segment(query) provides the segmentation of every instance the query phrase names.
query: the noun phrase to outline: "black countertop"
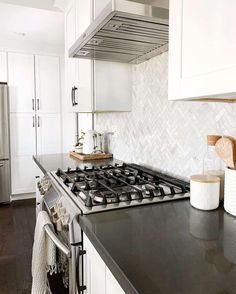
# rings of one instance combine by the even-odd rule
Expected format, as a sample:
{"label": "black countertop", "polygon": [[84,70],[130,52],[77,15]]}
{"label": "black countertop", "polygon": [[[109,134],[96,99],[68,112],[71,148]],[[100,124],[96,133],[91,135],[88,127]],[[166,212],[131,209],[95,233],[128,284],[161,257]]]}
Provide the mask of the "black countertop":
{"label": "black countertop", "polygon": [[59,168],[65,170],[69,167],[72,168],[76,168],[78,165],[81,169],[85,166],[95,165],[108,164],[121,163],[121,161],[114,159],[101,160],[85,161],[84,162],[77,159],[71,156],[67,153],[64,153],[60,154],[55,154],[43,155],[33,156],[33,158],[36,163],[42,171],[44,173],[50,172],[51,171],[55,171]]}
{"label": "black countertop", "polygon": [[[156,204],[110,211],[88,215],[80,216],[79,220],[82,228],[113,274],[127,294],[167,294],[171,293],[190,294],[227,294],[236,293],[236,219],[225,212],[222,208],[209,212],[197,210],[191,207],[188,200],[181,200]],[[34,157],[35,161],[44,173],[50,171],[57,170],[58,167],[63,169],[92,164],[105,164],[117,162],[114,160],[109,160],[83,163],[71,157],[67,154],[58,154],[56,155],[43,155]]]}
{"label": "black countertop", "polygon": [[145,206],[129,208],[113,211],[94,214],[80,217],[80,223],[83,230],[90,240],[127,294],[139,293],[144,294],[172,293],[191,294],[236,293],[236,219],[225,212],[222,208],[209,212],[197,210],[191,207],[188,200],[181,200]]}

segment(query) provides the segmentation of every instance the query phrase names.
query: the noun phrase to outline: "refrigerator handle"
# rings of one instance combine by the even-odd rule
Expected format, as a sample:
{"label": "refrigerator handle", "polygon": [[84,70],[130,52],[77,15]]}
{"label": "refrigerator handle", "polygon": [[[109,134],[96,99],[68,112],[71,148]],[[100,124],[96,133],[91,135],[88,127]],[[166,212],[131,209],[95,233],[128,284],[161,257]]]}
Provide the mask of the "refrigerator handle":
{"label": "refrigerator handle", "polygon": [[32,110],[35,110],[35,99],[32,99]]}

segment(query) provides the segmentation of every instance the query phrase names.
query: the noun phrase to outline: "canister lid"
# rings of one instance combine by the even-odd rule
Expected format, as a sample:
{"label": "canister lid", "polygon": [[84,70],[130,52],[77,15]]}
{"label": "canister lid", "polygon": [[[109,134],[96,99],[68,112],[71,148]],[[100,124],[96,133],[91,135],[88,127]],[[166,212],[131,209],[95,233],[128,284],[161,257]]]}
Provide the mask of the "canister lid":
{"label": "canister lid", "polygon": [[220,178],[215,176],[207,175],[193,175],[190,177],[191,181],[193,181],[203,183],[213,183],[220,182]]}
{"label": "canister lid", "polygon": [[214,135],[207,135],[207,144],[211,146],[214,146],[216,143],[221,137],[222,136]]}

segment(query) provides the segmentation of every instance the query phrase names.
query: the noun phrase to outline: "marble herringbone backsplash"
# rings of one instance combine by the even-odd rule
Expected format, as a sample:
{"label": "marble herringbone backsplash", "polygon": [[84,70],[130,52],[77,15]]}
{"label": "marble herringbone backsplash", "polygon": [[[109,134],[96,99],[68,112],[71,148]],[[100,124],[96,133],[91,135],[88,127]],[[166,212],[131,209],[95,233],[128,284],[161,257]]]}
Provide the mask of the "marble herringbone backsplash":
{"label": "marble herringbone backsplash", "polygon": [[201,172],[202,168],[202,159],[206,150],[206,138],[207,134],[216,134],[236,136],[236,104],[211,103],[189,102],[176,102],[168,101],[167,89],[168,77],[168,51],[144,63],[133,66],[133,101],[132,112],[128,113],[101,113],[96,115],[96,129],[99,131],[113,131],[115,134],[112,139],[111,150],[116,158],[126,161],[145,165],[152,168],[188,178],[191,174]]}

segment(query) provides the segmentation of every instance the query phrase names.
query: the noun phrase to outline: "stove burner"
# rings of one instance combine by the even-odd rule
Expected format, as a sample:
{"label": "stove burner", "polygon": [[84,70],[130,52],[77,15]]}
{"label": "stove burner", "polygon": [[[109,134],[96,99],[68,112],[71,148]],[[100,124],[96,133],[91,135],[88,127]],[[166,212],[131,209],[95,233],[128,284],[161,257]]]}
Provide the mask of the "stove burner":
{"label": "stove burner", "polygon": [[114,204],[118,205],[123,202],[141,204],[146,199],[153,203],[153,199],[166,200],[174,200],[178,194],[178,198],[182,197],[188,197],[189,187],[189,183],[176,179],[172,178],[166,175],[150,171],[136,165],[120,164],[113,165],[109,165],[86,167],[83,170],[78,167],[74,170],[68,168],[67,171],[57,170],[56,174],[71,191],[71,192],[83,202],[86,207],[101,206],[108,208],[109,204]]}

